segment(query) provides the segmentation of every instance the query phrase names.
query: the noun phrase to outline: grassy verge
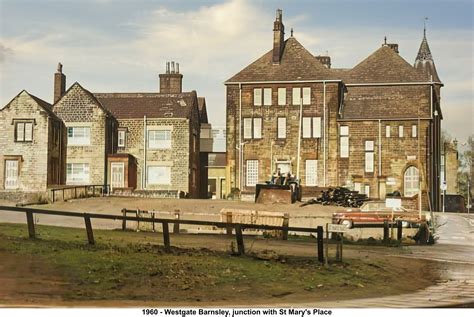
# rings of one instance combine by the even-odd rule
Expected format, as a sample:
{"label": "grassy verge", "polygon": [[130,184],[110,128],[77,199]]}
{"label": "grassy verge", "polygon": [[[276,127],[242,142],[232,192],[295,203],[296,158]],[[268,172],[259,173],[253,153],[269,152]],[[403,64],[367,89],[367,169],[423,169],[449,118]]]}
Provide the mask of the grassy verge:
{"label": "grassy verge", "polygon": [[[326,268],[318,264],[315,259],[290,257],[283,259],[264,261],[251,256],[236,257],[228,254],[207,249],[186,249],[172,248],[171,252],[166,253],[157,240],[156,234],[148,233],[94,230],[96,245],[91,247],[85,243],[85,230],[47,226],[37,226],[38,240],[28,240],[26,225],[12,224],[0,224],[0,255],[14,255],[26,262],[30,261],[41,262],[47,274],[53,274],[65,283],[60,296],[65,300],[146,300],[167,302],[224,301],[238,301],[251,302],[269,300],[287,296],[293,300],[300,301],[324,298],[328,299],[362,297],[401,292],[404,288],[403,284],[397,285],[397,268],[383,259],[369,262],[362,260],[349,260],[343,263]],[[400,266],[399,271],[405,270]]]}

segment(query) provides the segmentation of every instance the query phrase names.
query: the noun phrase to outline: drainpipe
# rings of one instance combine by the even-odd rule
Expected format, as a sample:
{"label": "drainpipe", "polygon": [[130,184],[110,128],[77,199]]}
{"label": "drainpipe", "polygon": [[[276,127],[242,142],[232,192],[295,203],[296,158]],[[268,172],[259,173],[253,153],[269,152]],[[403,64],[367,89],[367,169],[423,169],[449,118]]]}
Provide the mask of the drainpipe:
{"label": "drainpipe", "polygon": [[326,81],[323,81],[323,187],[326,187],[326,137],[327,133],[326,128]]}
{"label": "drainpipe", "polygon": [[300,180],[300,159],[301,153],[300,155],[301,147],[301,138],[302,120],[303,100],[303,98],[300,98],[300,109],[299,124],[298,135],[297,154],[297,169],[296,178],[299,182]]}
{"label": "drainpipe", "polygon": [[243,175],[242,177],[243,169],[243,165],[242,158],[243,154],[242,147],[242,85],[243,84],[239,83],[239,170],[239,182],[238,182],[240,194],[242,190],[242,181]]}
{"label": "drainpipe", "polygon": [[144,117],[144,121],[143,140],[144,150],[143,159],[142,178],[142,189],[146,190],[146,183],[147,181],[146,176],[147,148],[147,144],[146,140],[147,134],[147,118],[145,114]]}

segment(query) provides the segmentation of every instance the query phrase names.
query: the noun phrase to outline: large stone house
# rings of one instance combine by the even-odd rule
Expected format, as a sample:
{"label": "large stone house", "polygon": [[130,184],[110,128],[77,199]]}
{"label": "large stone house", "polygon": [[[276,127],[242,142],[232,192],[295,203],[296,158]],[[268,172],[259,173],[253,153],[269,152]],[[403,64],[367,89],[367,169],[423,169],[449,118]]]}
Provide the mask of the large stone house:
{"label": "large stone house", "polygon": [[[160,75],[160,91],[143,93],[92,93],[85,89],[79,83],[74,83],[67,91],[58,93],[59,98],[55,103],[52,110],[63,120],[67,128],[68,136],[67,167],[67,184],[105,184],[110,185],[113,191],[120,194],[131,195],[137,194],[158,197],[179,196],[200,197],[199,189],[200,177],[200,141],[201,119],[197,91],[182,92],[182,75],[179,71],[179,64],[175,70],[173,61],[171,68],[167,63],[166,73]],[[65,76],[56,76],[54,80],[65,80]],[[65,87],[65,85],[56,83],[54,87]],[[205,102],[201,102],[205,109]]]}
{"label": "large stone house", "polygon": [[351,69],[332,69],[330,56],[314,56],[292,35],[285,40],[282,12],[278,9],[273,31],[273,48],[254,62],[226,81],[227,109],[227,164],[230,169],[230,186],[245,194],[254,194],[256,184],[268,180],[276,169],[294,174],[301,182],[304,193],[310,194],[321,187],[336,186],[346,186],[366,194],[373,199],[383,199],[389,192],[400,191],[407,206],[416,207],[421,184],[423,207],[439,210],[440,144],[440,124],[442,117],[440,106],[440,90],[441,86],[425,35],[413,67],[399,55],[398,45],[384,42],[381,47]]}
{"label": "large stone house", "polygon": [[[0,196],[14,198],[28,192],[47,194],[48,188],[66,185],[109,185],[115,194],[160,197],[207,197],[207,192],[200,193],[200,188],[207,189],[207,153],[212,151],[211,127],[208,123],[205,99],[197,96],[196,91],[182,92],[182,75],[179,71],[179,64],[167,63],[166,73],[160,75],[160,91],[145,93],[92,93],[76,82],[66,91],[66,79],[60,63],[54,77],[54,101],[53,105],[23,91],[0,111],[0,184]],[[203,139],[208,146],[201,146],[201,130],[209,136]]]}
{"label": "large stone house", "polygon": [[64,123],[53,113],[51,104],[23,90],[6,105],[0,112],[0,197],[18,200],[29,199],[33,196],[37,199],[47,199],[45,195],[47,187],[60,185],[65,183],[66,134]]}

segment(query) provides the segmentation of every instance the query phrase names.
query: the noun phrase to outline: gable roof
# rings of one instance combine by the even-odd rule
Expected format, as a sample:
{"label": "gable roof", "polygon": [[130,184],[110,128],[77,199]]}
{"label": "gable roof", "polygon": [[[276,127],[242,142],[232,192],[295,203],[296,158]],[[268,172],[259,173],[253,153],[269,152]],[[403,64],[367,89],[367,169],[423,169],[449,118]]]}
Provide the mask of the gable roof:
{"label": "gable roof", "polygon": [[285,41],[281,59],[279,64],[273,64],[272,59],[273,49],[268,52],[254,62],[226,81],[226,83],[260,81],[282,81],[305,80],[317,80],[330,79],[333,77],[331,72],[296,40],[293,36]]}
{"label": "gable roof", "polygon": [[414,82],[426,82],[426,78],[391,48],[385,44],[349,71],[347,73],[339,72],[340,75],[345,82],[350,83],[391,83]]}
{"label": "gable roof", "polygon": [[53,111],[52,109],[52,105],[49,103],[36,96],[31,94],[27,91],[23,90],[15,96],[10,102],[8,102],[6,106],[1,109],[0,110],[1,111],[6,108],[16,99],[22,94],[24,93],[29,97],[42,109],[51,117],[57,120],[60,120]]}
{"label": "gable roof", "polygon": [[198,107],[197,102],[197,95],[195,91],[176,94],[148,93],[94,93],[95,98],[106,108],[109,110],[116,119],[133,119],[142,118],[145,116],[152,118],[191,118],[193,107]]}

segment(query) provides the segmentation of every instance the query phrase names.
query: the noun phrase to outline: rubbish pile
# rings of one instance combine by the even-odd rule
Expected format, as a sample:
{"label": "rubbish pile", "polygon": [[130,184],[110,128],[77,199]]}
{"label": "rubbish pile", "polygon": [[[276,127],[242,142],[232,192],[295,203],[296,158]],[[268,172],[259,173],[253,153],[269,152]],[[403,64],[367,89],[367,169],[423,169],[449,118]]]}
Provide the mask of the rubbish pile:
{"label": "rubbish pile", "polygon": [[304,203],[299,206],[302,207],[311,204],[334,205],[338,206],[359,208],[364,202],[368,200],[367,194],[361,194],[357,191],[352,191],[346,188],[342,187],[338,187],[334,188],[329,188],[321,193],[320,197],[311,199]]}

